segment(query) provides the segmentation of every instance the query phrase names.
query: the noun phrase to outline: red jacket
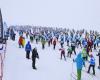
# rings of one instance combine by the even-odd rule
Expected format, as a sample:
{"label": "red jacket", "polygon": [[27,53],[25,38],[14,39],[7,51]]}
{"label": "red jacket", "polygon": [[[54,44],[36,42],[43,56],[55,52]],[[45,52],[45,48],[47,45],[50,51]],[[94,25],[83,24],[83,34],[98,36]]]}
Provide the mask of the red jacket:
{"label": "red jacket", "polygon": [[19,44],[22,45],[23,37],[21,35],[19,39]]}
{"label": "red jacket", "polygon": [[92,46],[93,45],[93,41],[92,40],[88,40],[88,46]]}
{"label": "red jacket", "polygon": [[63,48],[58,49],[61,51],[61,54],[65,54],[65,49]]}
{"label": "red jacket", "polygon": [[53,44],[56,45],[56,40],[55,41],[54,39]]}

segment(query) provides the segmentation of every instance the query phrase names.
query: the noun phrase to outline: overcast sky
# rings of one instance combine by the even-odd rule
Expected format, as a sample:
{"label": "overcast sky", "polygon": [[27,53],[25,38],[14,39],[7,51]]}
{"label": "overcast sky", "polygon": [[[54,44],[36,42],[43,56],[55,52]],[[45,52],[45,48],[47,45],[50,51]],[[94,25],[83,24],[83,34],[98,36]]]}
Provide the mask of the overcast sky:
{"label": "overcast sky", "polygon": [[0,7],[2,10],[3,20],[7,22],[8,25],[13,25],[20,24],[24,25],[25,24],[36,25],[47,26],[64,27],[77,27],[79,26],[81,28],[87,27],[91,28],[92,27],[98,29],[100,26],[100,0],[0,0]]}

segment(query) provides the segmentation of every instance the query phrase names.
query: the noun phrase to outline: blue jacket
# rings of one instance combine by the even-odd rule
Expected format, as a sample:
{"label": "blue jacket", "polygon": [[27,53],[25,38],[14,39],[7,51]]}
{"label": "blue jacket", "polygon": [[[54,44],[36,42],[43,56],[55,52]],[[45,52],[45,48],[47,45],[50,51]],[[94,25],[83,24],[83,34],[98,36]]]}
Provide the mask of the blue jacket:
{"label": "blue jacket", "polygon": [[32,50],[30,42],[28,42],[25,47],[25,51],[31,51]]}
{"label": "blue jacket", "polygon": [[82,45],[85,47],[87,45],[87,41],[85,39],[82,41]]}
{"label": "blue jacket", "polygon": [[95,59],[96,58],[92,57],[89,62],[91,65],[95,65]]}
{"label": "blue jacket", "polygon": [[95,46],[97,44],[97,40],[95,40],[94,42]]}
{"label": "blue jacket", "polygon": [[95,42],[100,43],[100,40],[98,39],[95,40],[97,41]]}
{"label": "blue jacket", "polygon": [[81,53],[80,52],[77,56],[77,58],[75,60],[77,68],[78,69],[82,69],[84,62],[83,58],[82,57]]}

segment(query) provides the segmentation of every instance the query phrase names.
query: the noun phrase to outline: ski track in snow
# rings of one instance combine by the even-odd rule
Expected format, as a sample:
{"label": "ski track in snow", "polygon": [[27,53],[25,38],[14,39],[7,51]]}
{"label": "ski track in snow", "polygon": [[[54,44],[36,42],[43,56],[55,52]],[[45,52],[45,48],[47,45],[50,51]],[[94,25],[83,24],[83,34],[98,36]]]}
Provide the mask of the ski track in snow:
{"label": "ski track in snow", "polygon": [[[75,79],[71,79],[71,74],[72,70],[76,75],[76,64],[72,62],[72,59],[66,57],[67,59],[65,62],[64,59],[60,60],[60,51],[58,50],[60,47],[59,43],[58,45],[57,43],[56,50],[53,50],[53,46],[48,47],[47,43],[46,46],[44,50],[43,51],[41,47],[42,45],[40,43],[36,44],[35,41],[32,43],[32,47],[33,49],[36,45],[39,55],[40,59],[38,60],[37,58],[36,62],[37,62],[36,64],[37,70],[33,70],[32,67],[32,63],[31,59],[29,60],[28,60],[24,57],[26,57],[25,49],[23,48],[19,48],[18,43],[18,35],[17,33],[16,41],[14,41],[8,40],[7,50],[6,57],[4,61],[4,71],[3,71],[4,73],[3,80],[73,80]],[[83,71],[82,74],[82,80],[100,80],[100,70],[97,69],[98,61],[98,57],[96,57],[96,77],[91,76]],[[67,53],[67,47],[66,49],[66,55]],[[29,39],[26,39],[26,43],[28,40]],[[71,56],[74,57],[74,54]],[[66,46],[66,45],[67,44],[63,45]],[[79,50],[76,51],[79,52]],[[96,51],[95,53],[97,53]],[[85,69],[84,67],[83,69]]]}

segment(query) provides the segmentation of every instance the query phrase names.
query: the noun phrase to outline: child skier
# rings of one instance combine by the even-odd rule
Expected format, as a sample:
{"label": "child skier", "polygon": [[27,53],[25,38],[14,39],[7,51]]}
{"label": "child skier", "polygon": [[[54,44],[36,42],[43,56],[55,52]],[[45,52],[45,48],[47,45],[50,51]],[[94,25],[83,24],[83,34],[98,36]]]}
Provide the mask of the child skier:
{"label": "child skier", "polygon": [[53,48],[55,51],[56,43],[56,39],[54,39],[53,44],[54,47]]}
{"label": "child skier", "polygon": [[90,59],[89,63],[90,63],[87,73],[90,73],[91,66],[93,69],[93,75],[95,75],[95,59],[93,55],[92,54],[90,55]]}
{"label": "child skier", "polygon": [[61,58],[62,60],[62,55],[66,61],[65,53],[65,49],[63,48],[58,49],[61,51]]}
{"label": "child skier", "polygon": [[74,41],[73,40],[71,44],[72,51],[74,51],[75,56],[76,54],[76,50],[75,52],[76,45]]}
{"label": "child skier", "polygon": [[72,53],[72,49],[70,45],[67,50],[68,52],[67,58],[68,57],[72,58],[71,57]]}

